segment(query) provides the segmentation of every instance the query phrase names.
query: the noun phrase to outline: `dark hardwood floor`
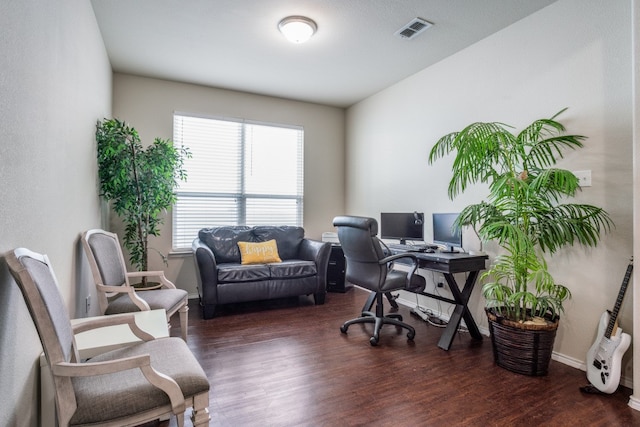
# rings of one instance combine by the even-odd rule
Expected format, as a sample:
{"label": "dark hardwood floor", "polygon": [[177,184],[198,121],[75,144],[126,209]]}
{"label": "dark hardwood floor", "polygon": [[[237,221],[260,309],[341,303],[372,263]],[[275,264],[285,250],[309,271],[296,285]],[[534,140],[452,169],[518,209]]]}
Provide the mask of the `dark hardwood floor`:
{"label": "dark hardwood floor", "polygon": [[[353,325],[345,336],[338,329],[344,321],[357,316],[367,296],[366,291],[356,288],[345,294],[328,293],[325,305],[316,306],[306,297],[224,307],[214,319],[203,321],[196,300],[190,302],[188,344],[202,365],[211,382],[210,400],[211,426],[635,426],[640,426],[640,413],[627,405],[631,390],[622,387],[613,395],[593,395],[580,393],[579,388],[587,384],[584,372],[552,360],[548,377],[523,377],[493,365],[490,338],[475,342],[465,333],[459,333],[449,351],[444,351],[436,346],[442,330],[411,315],[406,307],[400,306],[399,312],[416,328],[416,339],[411,342],[393,326],[384,326],[378,347],[370,347],[369,340],[371,325]],[[172,324],[171,335],[179,336],[178,322]],[[158,424],[163,427],[177,425],[173,419]]]}

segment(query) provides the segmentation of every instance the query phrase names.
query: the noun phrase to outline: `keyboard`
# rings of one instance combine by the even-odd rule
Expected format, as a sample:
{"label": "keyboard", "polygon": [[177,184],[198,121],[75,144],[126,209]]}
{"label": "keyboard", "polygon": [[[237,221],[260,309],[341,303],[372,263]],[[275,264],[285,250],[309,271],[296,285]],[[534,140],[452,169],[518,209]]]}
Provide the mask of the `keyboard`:
{"label": "keyboard", "polygon": [[427,244],[388,244],[388,248],[392,249],[410,252],[425,252],[429,250],[437,249],[438,247],[437,245]]}

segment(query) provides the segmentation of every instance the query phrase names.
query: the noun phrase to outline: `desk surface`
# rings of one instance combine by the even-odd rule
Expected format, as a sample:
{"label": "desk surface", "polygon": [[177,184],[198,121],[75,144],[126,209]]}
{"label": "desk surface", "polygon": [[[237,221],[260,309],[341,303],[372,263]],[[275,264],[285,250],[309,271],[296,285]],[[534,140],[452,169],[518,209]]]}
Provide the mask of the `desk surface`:
{"label": "desk surface", "polygon": [[[482,270],[486,268],[485,262],[488,258],[487,254],[479,255],[471,255],[467,253],[459,253],[437,252],[432,253],[422,252],[406,252],[416,256],[419,261],[419,266],[426,269],[448,273],[456,273]],[[392,253],[403,253],[406,251],[395,249],[391,249]],[[397,261],[402,263],[402,260]]]}

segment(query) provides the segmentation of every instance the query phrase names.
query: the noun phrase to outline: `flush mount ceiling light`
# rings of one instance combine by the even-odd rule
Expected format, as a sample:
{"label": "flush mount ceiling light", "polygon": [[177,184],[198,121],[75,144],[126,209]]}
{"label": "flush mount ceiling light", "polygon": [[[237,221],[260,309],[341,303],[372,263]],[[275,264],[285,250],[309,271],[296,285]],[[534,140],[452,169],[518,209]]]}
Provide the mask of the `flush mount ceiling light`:
{"label": "flush mount ceiling light", "polygon": [[281,20],[278,25],[279,29],[288,40],[294,43],[303,43],[310,39],[317,29],[316,23],[312,20],[303,16],[290,16]]}

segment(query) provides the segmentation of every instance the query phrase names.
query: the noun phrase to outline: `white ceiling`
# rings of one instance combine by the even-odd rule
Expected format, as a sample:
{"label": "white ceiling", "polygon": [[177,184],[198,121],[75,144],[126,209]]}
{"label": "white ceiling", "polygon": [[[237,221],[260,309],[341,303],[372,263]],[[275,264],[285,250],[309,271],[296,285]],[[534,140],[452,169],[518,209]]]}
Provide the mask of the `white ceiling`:
{"label": "white ceiling", "polygon": [[[447,57],[552,3],[557,0],[91,0],[112,66],[114,71],[342,107],[349,106]],[[302,15],[314,19],[319,29],[308,43],[297,45],[289,42],[278,32],[277,23],[288,15]],[[396,31],[417,16],[431,22],[433,26],[413,39],[405,40],[393,35]]]}

